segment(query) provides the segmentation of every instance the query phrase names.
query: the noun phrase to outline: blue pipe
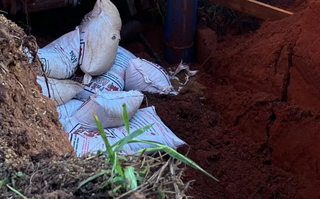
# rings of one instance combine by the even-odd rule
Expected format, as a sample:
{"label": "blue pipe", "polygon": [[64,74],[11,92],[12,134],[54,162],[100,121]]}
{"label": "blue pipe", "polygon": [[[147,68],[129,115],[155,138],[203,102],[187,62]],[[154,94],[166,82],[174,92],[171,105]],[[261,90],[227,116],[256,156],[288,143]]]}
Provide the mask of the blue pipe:
{"label": "blue pipe", "polygon": [[196,26],[197,12],[198,0],[167,0],[166,24],[165,25],[165,36],[166,40],[165,55],[167,62],[171,64],[178,63],[182,60],[186,63],[191,63],[194,61],[195,39]]}

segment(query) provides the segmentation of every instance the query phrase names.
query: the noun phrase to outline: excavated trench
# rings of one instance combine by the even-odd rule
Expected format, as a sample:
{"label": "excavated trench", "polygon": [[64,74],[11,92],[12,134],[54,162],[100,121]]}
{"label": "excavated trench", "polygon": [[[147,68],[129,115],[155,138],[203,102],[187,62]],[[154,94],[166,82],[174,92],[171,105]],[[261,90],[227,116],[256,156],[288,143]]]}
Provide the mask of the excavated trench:
{"label": "excavated trench", "polygon": [[[175,134],[188,143],[189,147],[183,147],[179,150],[183,152],[189,152],[189,157],[221,181],[215,182],[193,169],[187,169],[185,180],[196,179],[189,193],[197,198],[316,198],[320,195],[317,189],[319,185],[319,166],[320,150],[318,146],[320,139],[320,109],[318,103],[320,99],[320,71],[319,67],[320,54],[319,39],[320,31],[318,27],[320,7],[320,2],[315,0],[294,2],[284,1],[283,5],[297,14],[279,21],[265,21],[258,30],[237,35],[219,35],[215,37],[209,37],[205,35],[198,35],[198,41],[208,41],[208,45],[198,42],[198,52],[205,52],[209,50],[210,56],[205,63],[190,65],[194,69],[199,69],[200,73],[193,77],[177,96],[168,96],[147,94],[148,104],[156,107],[158,114],[163,121]],[[59,36],[62,32],[72,30],[77,21],[72,19],[73,15],[82,15],[76,12],[69,14],[70,21],[62,19],[63,14],[57,15],[51,15],[50,22],[56,21],[44,27],[45,17],[38,21],[30,16],[33,33],[42,46]],[[155,51],[163,58],[163,28],[159,25],[145,25],[143,32]],[[133,41],[123,46],[137,55],[154,61],[140,41]],[[211,44],[215,44],[217,48],[213,52]],[[54,32],[55,26],[61,27]]]}

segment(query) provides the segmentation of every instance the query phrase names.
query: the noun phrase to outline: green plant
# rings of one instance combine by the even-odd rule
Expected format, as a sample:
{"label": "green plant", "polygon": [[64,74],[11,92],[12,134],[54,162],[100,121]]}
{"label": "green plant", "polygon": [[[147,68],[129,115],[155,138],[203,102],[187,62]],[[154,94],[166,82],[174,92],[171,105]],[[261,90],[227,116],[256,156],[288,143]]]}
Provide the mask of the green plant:
{"label": "green plant", "polygon": [[[141,153],[153,151],[163,151],[175,159],[186,164],[187,165],[199,170],[214,180],[219,181],[217,179],[200,167],[200,166],[190,159],[171,148],[158,142],[146,140],[136,140],[135,138],[151,128],[153,124],[148,125],[137,130],[130,134],[129,121],[126,108],[126,104],[123,104],[123,119],[126,131],[127,131],[128,135],[112,145],[110,145],[102,125],[101,124],[97,115],[93,112],[94,119],[96,123],[99,132],[106,146],[106,153],[104,153],[105,157],[106,164],[110,163],[112,166],[112,170],[103,170],[95,175],[90,177],[83,181],[79,184],[78,188],[95,179],[106,174],[110,174],[111,177],[108,178],[106,183],[101,187],[105,187],[111,184],[112,193],[115,193],[121,189],[125,189],[127,192],[135,190],[139,186],[139,182],[143,182],[144,178],[139,175],[144,174],[148,171],[148,167],[142,168],[140,172],[135,171],[134,167],[130,166],[123,168],[120,163],[119,159],[125,159],[125,157],[118,154],[125,144],[139,142],[140,142],[156,146],[152,148],[141,149],[137,153]],[[160,198],[164,198],[163,192]]]}
{"label": "green plant", "polygon": [[[9,178],[4,178],[6,179],[1,180],[0,187],[1,188],[5,186],[10,189],[10,190],[14,192],[24,199],[27,199],[27,197],[25,196],[17,190],[11,186],[9,184]],[[25,176],[25,174],[20,172],[17,173],[10,178],[11,180],[12,185],[15,186],[15,182],[17,178],[20,178]]]}
{"label": "green plant", "polygon": [[97,126],[99,132],[106,146],[106,153],[104,153],[106,162],[106,164],[110,163],[112,166],[111,172],[110,170],[103,170],[99,173],[95,175],[88,178],[79,184],[78,189],[85,184],[105,174],[111,174],[111,177],[107,181],[102,187],[107,187],[105,186],[111,185],[112,191],[114,193],[120,189],[124,187],[127,191],[132,190],[136,188],[138,184],[138,180],[142,180],[141,179],[137,172],[135,172],[133,167],[129,167],[123,168],[119,162],[119,158],[126,158],[117,154],[123,147],[123,146],[136,137],[140,135],[152,126],[153,124],[144,127],[137,130],[130,134],[129,127],[129,121],[125,104],[123,104],[123,120],[127,123],[126,128],[128,135],[111,146],[108,140],[104,130],[95,112],[93,112],[93,116]]}

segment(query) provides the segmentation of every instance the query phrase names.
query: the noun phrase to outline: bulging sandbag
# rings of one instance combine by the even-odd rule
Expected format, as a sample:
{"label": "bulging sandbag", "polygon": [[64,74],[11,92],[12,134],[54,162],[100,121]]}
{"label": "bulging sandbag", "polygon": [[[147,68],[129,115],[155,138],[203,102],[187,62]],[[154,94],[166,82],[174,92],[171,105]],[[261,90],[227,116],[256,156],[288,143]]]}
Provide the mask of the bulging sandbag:
{"label": "bulging sandbag", "polygon": [[[132,133],[136,130],[150,124],[154,124],[151,128],[135,138],[137,140],[146,140],[158,142],[168,146],[175,149],[182,145],[187,144],[179,138],[164,124],[156,113],[155,107],[146,107],[148,108],[139,109],[130,121],[130,132]],[[70,128],[65,130],[69,133],[69,139],[71,143],[74,148],[77,155],[80,156],[84,155],[89,152],[96,152],[99,150],[105,150],[106,147],[97,129],[91,131],[85,128],[79,123]],[[123,138],[128,135],[125,126],[119,126],[121,127],[104,129],[108,139],[109,143],[112,145]],[[151,147],[157,147],[154,145],[138,142],[136,143],[130,143],[125,145],[120,153],[127,154],[135,154],[138,150]]]}
{"label": "bulging sandbag", "polygon": [[57,111],[59,114],[59,120],[63,127],[67,124],[71,117],[79,108],[83,103],[82,101],[76,99],[72,99],[66,103],[59,106],[57,106]]}
{"label": "bulging sandbag", "polygon": [[[66,103],[73,98],[77,94],[81,91],[82,91],[84,86],[74,81],[70,80],[59,80],[51,78],[48,78],[48,88],[45,79],[43,76],[37,76],[37,83],[41,86],[42,90],[42,94],[48,97],[50,92],[50,97],[56,104],[57,105],[61,105]],[[49,91],[48,93],[48,89],[49,87]]]}
{"label": "bulging sandbag", "polygon": [[[47,77],[58,79],[65,79],[69,78],[74,74],[77,69],[79,63],[80,41],[80,37],[79,30],[77,27],[75,30],[68,33],[62,36],[46,46],[38,50],[37,54],[44,67],[44,72]],[[38,69],[38,74],[43,75],[42,69]]]}
{"label": "bulging sandbag", "polygon": [[87,76],[84,83],[87,84],[91,80],[88,76],[98,76],[102,74],[107,72],[111,68],[116,56],[120,38],[121,23],[121,19],[118,11],[116,7],[108,0],[98,0],[95,5],[93,10],[85,16],[80,26],[80,44],[81,48],[79,65],[81,69]]}
{"label": "bulging sandbag", "polygon": [[125,73],[125,90],[133,90],[146,91],[152,93],[168,94],[174,90],[171,84],[169,76],[165,70],[160,66],[156,64],[143,59],[138,58],[130,60],[130,61]]}
{"label": "bulging sandbag", "polygon": [[81,23],[82,24],[86,23],[87,22],[92,18],[99,16],[101,12],[102,12],[106,13],[108,17],[108,21],[113,25],[113,27],[120,30],[122,25],[122,22],[118,11],[115,5],[109,0],[97,0],[95,4],[93,9],[87,14],[86,14]]}
{"label": "bulging sandbag", "polygon": [[97,94],[91,95],[89,99],[75,112],[71,119],[70,125],[73,125],[79,123],[85,128],[89,130],[93,130],[97,129],[93,116],[93,111],[95,112],[104,128],[115,127],[120,126],[124,124],[122,118],[123,110],[123,106],[124,102],[126,105],[129,119],[131,119],[136,112],[139,108],[145,95],[138,91],[110,91],[108,92],[102,92]]}
{"label": "bulging sandbag", "polygon": [[[122,91],[124,88],[124,74],[130,60],[135,58],[137,57],[130,52],[123,48],[119,46],[118,50],[117,51],[117,55],[114,63],[112,67],[108,72],[103,74],[99,76],[93,77],[91,81],[88,85],[85,85],[85,87],[83,91],[76,95],[76,98],[83,101],[86,101],[90,96],[98,91],[100,92],[103,91]],[[71,79],[78,82],[83,82],[84,77],[83,74],[76,74]]]}

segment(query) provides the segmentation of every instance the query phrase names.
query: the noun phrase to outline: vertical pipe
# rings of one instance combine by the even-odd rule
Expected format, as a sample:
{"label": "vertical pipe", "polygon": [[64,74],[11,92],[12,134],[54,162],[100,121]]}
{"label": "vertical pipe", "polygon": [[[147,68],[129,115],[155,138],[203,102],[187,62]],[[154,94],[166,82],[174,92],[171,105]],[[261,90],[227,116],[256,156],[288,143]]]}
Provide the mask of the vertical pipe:
{"label": "vertical pipe", "polygon": [[167,0],[167,11],[166,15],[165,36],[166,40],[165,55],[167,62],[171,64],[178,63],[182,60],[185,62],[190,63],[194,61],[194,52],[195,46],[194,42],[195,36],[196,26],[197,10],[198,0]]}

